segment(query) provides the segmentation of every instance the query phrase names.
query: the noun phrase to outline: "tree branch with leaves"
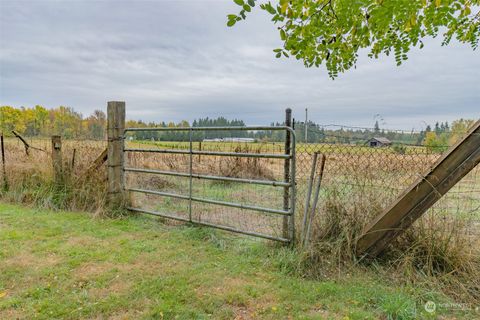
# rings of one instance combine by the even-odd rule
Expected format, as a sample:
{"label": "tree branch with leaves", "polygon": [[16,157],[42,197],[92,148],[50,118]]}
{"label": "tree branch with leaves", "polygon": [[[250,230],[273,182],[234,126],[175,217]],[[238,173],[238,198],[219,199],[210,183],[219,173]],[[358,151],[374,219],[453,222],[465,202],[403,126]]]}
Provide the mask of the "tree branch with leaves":
{"label": "tree branch with leaves", "polygon": [[[338,74],[356,66],[359,50],[367,48],[369,58],[377,58],[382,54],[388,55],[393,54],[397,65],[408,59],[407,54],[412,47],[424,47],[424,38],[435,38],[441,34],[443,38],[442,45],[448,45],[453,38],[477,50],[480,33],[480,0],[360,0],[356,1],[346,0],[281,0],[274,2],[262,2],[258,6],[272,16],[271,21],[278,25],[280,39],[284,42],[282,47],[273,50],[277,58],[292,56],[301,61],[308,67],[325,65],[331,78],[336,78]],[[227,15],[227,25],[231,27],[245,18],[260,1],[254,0],[232,0],[241,7],[240,13]]]}

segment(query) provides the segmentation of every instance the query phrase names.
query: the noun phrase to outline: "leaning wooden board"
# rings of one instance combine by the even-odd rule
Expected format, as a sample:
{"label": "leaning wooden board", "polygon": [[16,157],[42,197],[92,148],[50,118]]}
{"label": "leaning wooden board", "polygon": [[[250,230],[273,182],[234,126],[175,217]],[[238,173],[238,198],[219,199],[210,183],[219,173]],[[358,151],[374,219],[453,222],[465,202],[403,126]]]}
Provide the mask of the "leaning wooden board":
{"label": "leaning wooden board", "polygon": [[417,219],[424,213],[480,162],[480,120],[475,123],[470,131],[458,142],[453,146],[422,176],[408,188],[381,214],[374,219],[364,230],[357,243],[357,254],[361,257],[375,257],[394,239],[406,229]]}

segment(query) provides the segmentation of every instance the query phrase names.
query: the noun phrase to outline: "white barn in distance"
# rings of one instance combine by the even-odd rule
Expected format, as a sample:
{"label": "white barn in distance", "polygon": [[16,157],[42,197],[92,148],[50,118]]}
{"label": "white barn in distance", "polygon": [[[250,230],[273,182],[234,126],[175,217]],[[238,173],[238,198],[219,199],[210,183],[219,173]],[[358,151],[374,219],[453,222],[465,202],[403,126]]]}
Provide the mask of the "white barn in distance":
{"label": "white barn in distance", "polygon": [[247,143],[251,143],[255,142],[255,139],[251,138],[241,138],[230,137],[226,138],[221,138],[207,139],[203,139],[203,142],[234,142]]}

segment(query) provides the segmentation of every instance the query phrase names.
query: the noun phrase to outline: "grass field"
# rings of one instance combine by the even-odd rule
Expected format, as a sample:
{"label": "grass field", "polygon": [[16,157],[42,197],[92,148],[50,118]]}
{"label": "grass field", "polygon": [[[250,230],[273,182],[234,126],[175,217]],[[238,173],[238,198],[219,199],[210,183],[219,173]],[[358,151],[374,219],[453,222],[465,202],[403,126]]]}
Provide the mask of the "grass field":
{"label": "grass field", "polygon": [[[435,161],[439,155],[419,152],[396,153],[386,148],[377,149],[360,146],[315,144],[300,145],[297,150],[297,190],[296,231],[299,238],[313,151],[320,151],[327,157],[319,202],[313,224],[311,245],[299,254],[277,249],[253,239],[243,240],[211,230],[160,226],[148,217],[115,220],[124,211],[114,212],[105,206],[106,188],[106,166],[89,171],[93,162],[107,145],[105,141],[63,141],[62,149],[66,183],[60,186],[53,182],[49,140],[31,140],[33,145],[48,152],[32,149],[29,156],[17,140],[6,139],[6,171],[10,189],[0,190],[0,202],[22,203],[44,209],[86,211],[92,217],[114,217],[113,221],[105,220],[89,220],[87,216],[76,214],[72,216],[16,212],[0,219],[1,237],[9,219],[9,228],[29,235],[26,241],[11,241],[1,246],[7,265],[17,268],[13,250],[28,248],[27,265],[18,273],[7,270],[1,278],[0,290],[6,289],[3,313],[17,311],[29,319],[42,304],[55,315],[68,305],[68,316],[59,315],[52,318],[104,318],[125,312],[132,318],[149,317],[163,300],[151,297],[152,291],[140,292],[146,281],[159,282],[152,272],[157,266],[167,273],[169,281],[177,281],[179,271],[184,282],[187,273],[195,274],[184,287],[190,294],[181,293],[182,302],[168,316],[162,308],[164,317],[201,318],[213,314],[214,318],[235,318],[238,313],[244,317],[283,318],[325,318],[324,310],[333,318],[381,318],[404,319],[415,318],[414,311],[423,310],[423,302],[431,297],[430,292],[441,292],[452,301],[468,304],[469,309],[480,302],[479,206],[480,166],[469,174],[386,251],[385,259],[377,260],[379,272],[355,259],[355,242],[363,227]],[[279,181],[283,180],[283,160],[208,156],[193,156],[193,173]],[[192,219],[280,237],[282,229],[282,216],[202,203],[192,203]],[[198,197],[280,209],[283,205],[283,188],[193,179],[192,194]],[[127,166],[181,172],[189,172],[189,155],[177,155],[129,152],[124,160]],[[126,186],[188,195],[189,179],[158,175],[126,173]],[[188,201],[131,192],[127,195],[132,206],[188,218]],[[33,289],[25,285],[27,293],[10,303],[18,287],[10,283],[26,278],[42,292],[51,268],[55,274],[59,292],[48,291],[40,298],[31,299]],[[236,267],[254,274],[261,272],[260,280],[251,276],[233,292],[224,290],[212,297],[212,292],[228,283]],[[108,288],[116,275],[127,278],[131,292],[118,294]],[[278,152],[267,149],[258,150],[258,144],[231,144],[222,148],[237,152]],[[76,274],[91,267],[101,269],[93,275],[76,280]],[[108,237],[103,234],[121,224],[123,235]],[[263,275],[275,274],[285,287],[276,281],[262,284]],[[50,223],[63,232],[46,239],[40,235],[51,232]],[[171,146],[138,145],[132,140],[132,148],[176,148]],[[196,287],[205,288],[207,303],[194,292]],[[327,275],[328,282],[302,281],[299,276],[322,280]],[[220,148],[218,143],[201,145],[203,150]],[[37,257],[49,257],[55,255],[54,262],[36,261]],[[240,295],[244,302],[231,302],[230,294]],[[196,265],[196,259],[214,269],[204,269]],[[213,267],[208,261],[221,259],[224,263]],[[169,243],[172,252],[166,252],[160,244]],[[117,255],[129,257],[118,266]],[[57,306],[49,300],[52,295],[61,302]],[[178,295],[164,290],[169,300]],[[324,294],[326,284],[336,289]],[[164,266],[164,260],[170,261],[176,267]],[[80,255],[85,257],[84,261],[73,263]],[[195,263],[176,252],[195,258]],[[124,242],[136,248],[125,250]],[[268,293],[275,297],[260,301]],[[250,296],[249,289],[261,292]],[[352,290],[356,292],[353,298],[347,296]],[[451,307],[443,311],[450,317]],[[71,241],[80,237],[78,246]],[[101,306],[93,305],[98,299]],[[286,271],[290,276],[282,278]],[[209,283],[214,277],[215,285]]]}
{"label": "grass field", "polygon": [[[339,271],[320,281],[301,279],[294,270],[298,256],[288,248],[272,247],[266,243],[200,228],[163,225],[158,219],[142,216],[119,219],[93,219],[89,214],[38,210],[0,203],[0,319],[251,319],[411,319],[460,318],[471,319],[476,316],[475,311],[460,311],[446,298],[440,294],[419,288],[397,285],[385,282],[380,271],[376,272],[371,268]],[[437,302],[437,311],[432,314],[427,313],[423,306],[428,299]]]}

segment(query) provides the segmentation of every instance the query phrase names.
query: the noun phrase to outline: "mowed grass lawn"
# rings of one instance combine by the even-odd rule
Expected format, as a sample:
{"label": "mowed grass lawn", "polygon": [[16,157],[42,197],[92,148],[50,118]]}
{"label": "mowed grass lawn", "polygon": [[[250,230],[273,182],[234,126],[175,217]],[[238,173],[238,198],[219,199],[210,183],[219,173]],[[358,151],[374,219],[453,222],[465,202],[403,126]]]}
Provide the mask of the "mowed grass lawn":
{"label": "mowed grass lawn", "polygon": [[431,299],[444,299],[440,295],[419,289],[388,284],[372,272],[345,273],[336,278],[319,281],[303,279],[291,270],[297,255],[289,249],[274,246],[265,242],[231,235],[209,229],[185,226],[169,226],[152,217],[136,216],[120,219],[98,219],[85,213],[55,212],[27,208],[0,203],[0,319],[246,319],[402,319],[435,318],[440,315],[444,318],[461,317],[471,318],[471,314],[453,314],[451,310],[439,310],[430,316],[423,308],[424,301]]}

